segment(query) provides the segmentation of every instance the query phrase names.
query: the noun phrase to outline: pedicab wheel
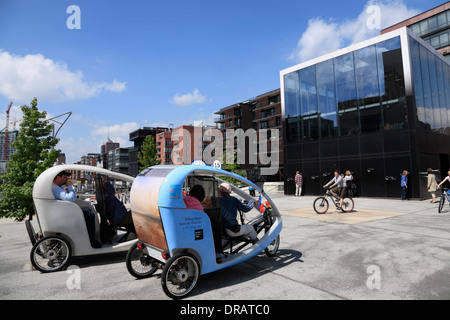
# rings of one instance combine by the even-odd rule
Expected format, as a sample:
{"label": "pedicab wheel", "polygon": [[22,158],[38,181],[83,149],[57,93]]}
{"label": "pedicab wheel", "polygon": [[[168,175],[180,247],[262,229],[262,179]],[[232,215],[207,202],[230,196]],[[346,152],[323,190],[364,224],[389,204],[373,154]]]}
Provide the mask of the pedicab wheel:
{"label": "pedicab wheel", "polygon": [[137,242],[130,247],[127,253],[126,258],[126,266],[129,273],[137,279],[141,279],[149,277],[153,275],[157,271],[158,267],[156,261],[147,254],[141,249],[139,248]]}
{"label": "pedicab wheel", "polygon": [[44,273],[53,272],[58,271],[64,268],[68,263],[71,256],[71,248],[68,242],[59,236],[48,236],[39,240],[34,244],[30,254],[30,259],[33,266],[38,270]]}
{"label": "pedicab wheel", "polygon": [[341,209],[342,209],[343,212],[349,212],[353,211],[354,207],[354,202],[352,198],[346,197],[343,200]]}
{"label": "pedicab wheel", "polygon": [[30,220],[26,220],[25,223],[26,229],[32,245],[33,245],[38,241],[40,237],[38,233],[36,233],[34,229]]}
{"label": "pedicab wheel", "polygon": [[197,260],[190,254],[183,253],[181,254],[177,254],[168,260],[163,270],[161,278],[161,285],[166,295],[173,299],[178,299],[186,297],[194,288],[198,280],[200,272]]}
{"label": "pedicab wheel", "polygon": [[280,240],[280,236],[278,235],[272,243],[266,248],[265,247],[265,252],[268,257],[270,257],[274,256],[277,252],[279,248]]}
{"label": "pedicab wheel", "polygon": [[316,213],[318,214],[322,214],[326,213],[329,207],[329,204],[326,198],[324,197],[320,197],[316,198],[313,204],[313,207]]}

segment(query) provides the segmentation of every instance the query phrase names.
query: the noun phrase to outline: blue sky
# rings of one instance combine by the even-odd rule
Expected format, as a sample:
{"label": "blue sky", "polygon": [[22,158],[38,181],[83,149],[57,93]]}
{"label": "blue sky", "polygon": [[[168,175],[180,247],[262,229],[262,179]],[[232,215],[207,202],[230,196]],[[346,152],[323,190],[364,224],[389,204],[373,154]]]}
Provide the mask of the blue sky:
{"label": "blue sky", "polygon": [[[128,140],[129,132],[143,126],[161,126],[191,124],[200,120],[207,124],[213,124],[214,112],[222,108],[272,90],[279,88],[279,71],[296,64],[359,41],[378,35],[380,30],[367,27],[367,6],[376,5],[380,10],[380,26],[383,28],[444,3],[446,1],[420,0],[337,1],[261,0],[257,1],[179,0],[175,1],[61,0],[0,0],[0,127],[5,126],[5,111],[11,99],[13,103],[9,121],[21,118],[19,106],[29,103],[33,97],[38,97],[38,106],[52,117],[69,111],[73,113],[58,135],[61,140],[58,146],[66,155],[70,164],[89,152],[98,152],[108,136],[125,147],[132,145]],[[70,4],[80,7],[80,29],[69,29],[66,21],[72,17],[72,11],[66,12]]]}

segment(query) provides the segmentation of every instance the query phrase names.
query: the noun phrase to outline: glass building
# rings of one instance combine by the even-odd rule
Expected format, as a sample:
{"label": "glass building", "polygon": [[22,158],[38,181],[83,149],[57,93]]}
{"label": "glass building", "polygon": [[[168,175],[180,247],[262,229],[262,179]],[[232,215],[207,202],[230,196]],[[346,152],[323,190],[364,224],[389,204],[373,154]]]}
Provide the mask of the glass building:
{"label": "glass building", "polygon": [[412,31],[404,27],[284,70],[280,72],[281,84],[282,115],[284,143],[285,193],[297,170],[303,174],[305,194],[322,194],[322,186],[332,178],[334,170],[351,171],[360,196],[385,197],[400,197],[400,179],[402,170],[408,170],[408,197],[421,198],[429,197],[426,185],[426,169],[431,168],[446,174],[449,168],[450,140],[450,62]]}

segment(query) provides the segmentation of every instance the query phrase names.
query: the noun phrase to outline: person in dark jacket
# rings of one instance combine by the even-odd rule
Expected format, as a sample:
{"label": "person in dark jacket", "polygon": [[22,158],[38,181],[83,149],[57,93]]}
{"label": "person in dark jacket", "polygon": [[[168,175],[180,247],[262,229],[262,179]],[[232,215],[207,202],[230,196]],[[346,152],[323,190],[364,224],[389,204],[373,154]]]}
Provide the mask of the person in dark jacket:
{"label": "person in dark jacket", "polygon": [[132,219],[131,214],[126,208],[124,204],[116,198],[115,193],[115,189],[110,182],[106,181],[104,183],[106,203],[106,210],[108,217],[108,219],[113,227],[119,225],[123,226],[125,225],[132,224]]}

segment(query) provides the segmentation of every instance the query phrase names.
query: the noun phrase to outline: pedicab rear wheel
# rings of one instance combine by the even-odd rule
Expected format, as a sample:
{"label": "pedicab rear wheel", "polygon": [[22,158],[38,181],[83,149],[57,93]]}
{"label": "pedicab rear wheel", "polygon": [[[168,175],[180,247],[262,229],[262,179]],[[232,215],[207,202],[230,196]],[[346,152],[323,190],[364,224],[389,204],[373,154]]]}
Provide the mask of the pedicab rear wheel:
{"label": "pedicab rear wheel", "polygon": [[141,249],[139,248],[137,242],[130,247],[127,253],[126,260],[126,266],[129,273],[138,279],[146,278],[151,276],[157,271],[158,267],[156,261],[147,254]]}
{"label": "pedicab rear wheel", "polygon": [[185,297],[192,292],[198,280],[200,273],[199,265],[196,259],[192,255],[185,253],[177,254],[168,260],[163,270],[161,278],[161,285],[166,295],[173,299],[179,299]]}
{"label": "pedicab rear wheel", "polygon": [[37,241],[34,245],[31,251],[30,255],[30,259],[33,267],[42,272],[45,273],[58,271],[66,267],[70,259],[71,255],[71,248],[68,242],[59,236],[47,236]]}
{"label": "pedicab rear wheel", "polygon": [[272,243],[266,248],[265,247],[265,252],[268,257],[270,257],[274,256],[277,252],[279,248],[280,240],[280,235],[278,235]]}

